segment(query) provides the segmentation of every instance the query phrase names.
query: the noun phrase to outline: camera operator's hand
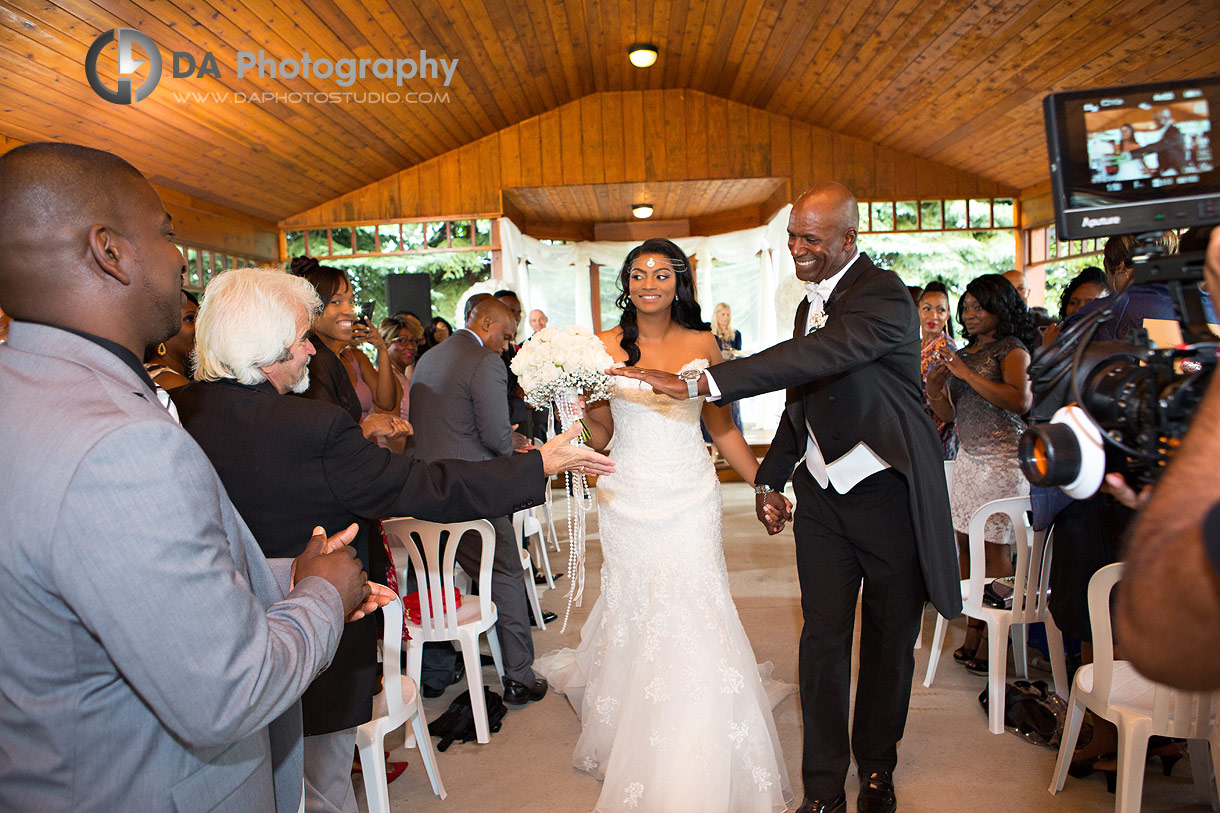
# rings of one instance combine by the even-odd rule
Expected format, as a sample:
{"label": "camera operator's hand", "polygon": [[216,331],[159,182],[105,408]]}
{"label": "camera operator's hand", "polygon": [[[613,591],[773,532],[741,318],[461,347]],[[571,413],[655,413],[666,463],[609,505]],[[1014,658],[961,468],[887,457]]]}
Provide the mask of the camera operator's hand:
{"label": "camera operator's hand", "polygon": [[1128,484],[1124,476],[1118,472],[1107,473],[1099,490],[1112,496],[1125,506],[1134,510],[1138,510],[1147,504],[1151,496],[1153,486],[1147,485],[1138,493]]}
{"label": "camera operator's hand", "polygon": [[965,378],[970,371],[967,366],[956,352],[947,346],[941,346],[938,351],[938,355],[943,365],[947,370],[951,374],[958,378]]}
{"label": "camera operator's hand", "polygon": [[946,383],[950,375],[948,367],[943,364],[936,364],[929,369],[926,381],[929,394],[936,393],[944,393]]}

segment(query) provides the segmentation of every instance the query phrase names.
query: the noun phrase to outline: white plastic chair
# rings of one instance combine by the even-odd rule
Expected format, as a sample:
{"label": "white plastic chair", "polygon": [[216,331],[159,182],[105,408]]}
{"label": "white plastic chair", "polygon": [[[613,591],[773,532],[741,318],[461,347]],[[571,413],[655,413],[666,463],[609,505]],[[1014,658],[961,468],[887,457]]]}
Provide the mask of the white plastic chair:
{"label": "white plastic chair", "polygon": [[[970,558],[970,577],[962,582],[963,614],[986,623],[988,650],[989,731],[996,734],[1004,732],[1005,680],[1007,669],[1007,640],[1012,633],[1015,666],[1021,677],[1028,678],[1026,625],[1044,622],[1050,654],[1055,691],[1063,697],[1067,690],[1065,659],[1061,634],[1047,608],[1051,551],[1045,532],[1032,532],[1028,516],[1030,501],[1028,497],[1014,497],[987,502],[972,515],[968,530]],[[989,580],[985,575],[984,531],[987,520],[996,513],[1009,517],[1016,533],[1016,560],[1012,609],[993,608],[982,603],[984,586]],[[924,685],[930,687],[934,679],[943,647],[948,620],[938,617]]]}
{"label": "white plastic chair", "polygon": [[[495,530],[488,520],[443,524],[410,518],[396,518],[383,520],[383,528],[391,543],[400,545],[406,549],[420,594],[421,621],[417,624],[407,619],[406,626],[411,636],[407,651],[408,675],[418,685],[422,671],[423,643],[437,641],[455,641],[460,648],[463,658],[478,742],[484,745],[490,741],[490,735],[484,695],[479,636],[486,634],[497,672],[503,680],[504,670],[501,649],[495,629],[498,613],[491,599],[491,578],[495,544]],[[455,557],[459,541],[464,533],[474,531],[482,538],[478,579],[479,596],[464,595],[461,608],[453,609]]]}
{"label": "white plastic chair", "polygon": [[[359,753],[369,813],[390,813],[384,750],[384,736],[411,720],[415,744],[418,748],[434,792],[442,800],[447,795],[440,777],[416,682],[401,675],[400,661],[403,615],[402,600],[397,598],[382,609],[384,620],[382,648],[383,691],[373,698],[372,720],[357,727],[356,742]],[[412,745],[408,734],[406,745]]]}
{"label": "white plastic chair", "polygon": [[[554,577],[550,566],[548,553],[541,524],[535,515],[533,508],[514,512],[513,519],[514,532],[518,545],[530,551],[531,561],[541,563],[540,571],[545,577],[548,590],[555,588]],[[535,587],[532,571],[527,581],[531,587]],[[527,589],[527,593],[531,592],[536,595],[536,589]]]}
{"label": "white plastic chair", "polygon": [[1220,695],[1181,691],[1157,684],[1139,675],[1128,661],[1115,661],[1110,610],[1110,594],[1123,573],[1123,563],[1113,563],[1098,570],[1089,581],[1088,602],[1093,641],[1094,663],[1080,666],[1073,681],[1067,721],[1050,790],[1053,795],[1063,789],[1086,708],[1114,724],[1118,730],[1116,813],[1134,812],[1140,809],[1148,739],[1155,735],[1188,739],[1195,783],[1202,802],[1216,806],[1215,787],[1211,767],[1220,774],[1219,748],[1211,747],[1212,765],[1205,764],[1203,758],[1215,733],[1214,714]]}
{"label": "white plastic chair", "polygon": [[548,478],[545,494],[545,503],[540,508],[544,514],[547,525],[548,537],[551,545],[556,552],[560,552],[561,549],[554,521],[553,504],[553,481]]}

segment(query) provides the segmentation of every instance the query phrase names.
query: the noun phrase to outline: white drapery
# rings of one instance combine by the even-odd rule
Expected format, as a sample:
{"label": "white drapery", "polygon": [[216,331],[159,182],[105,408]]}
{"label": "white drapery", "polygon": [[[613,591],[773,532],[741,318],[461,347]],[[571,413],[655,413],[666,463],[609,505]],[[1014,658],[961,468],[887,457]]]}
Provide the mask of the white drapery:
{"label": "white drapery", "polygon": [[[593,323],[589,268],[590,262],[618,270],[628,254],[640,242],[608,242],[590,241],[553,245],[524,234],[510,219],[499,218],[503,281],[518,292],[526,312],[536,308],[545,311],[552,325],[577,324],[590,329],[599,329]],[[792,313],[779,313],[771,306],[781,285],[794,275],[794,264],[787,250],[787,224],[791,206],[785,206],[764,226],[712,236],[680,237],[673,240],[687,255],[697,259],[698,294],[706,319],[711,319],[718,291],[713,264],[717,262],[739,268],[753,264],[757,269],[757,314],[750,314],[748,326],[734,315],[735,326],[744,327],[745,352],[755,352],[787,338]],[[743,419],[747,428],[774,429],[783,406],[783,393],[775,393],[742,402]]]}

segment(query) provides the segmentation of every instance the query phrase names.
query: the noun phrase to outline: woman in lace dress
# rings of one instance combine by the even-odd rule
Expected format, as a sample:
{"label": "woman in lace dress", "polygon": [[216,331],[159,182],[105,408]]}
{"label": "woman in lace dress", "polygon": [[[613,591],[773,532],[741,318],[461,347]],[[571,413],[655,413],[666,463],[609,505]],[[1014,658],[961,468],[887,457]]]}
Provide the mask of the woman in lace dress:
{"label": "woman in lace dress", "polygon": [[[618,379],[613,400],[590,405],[586,412],[593,448],[604,449],[613,436],[616,474],[599,479],[600,531],[603,559],[601,593],[582,630],[579,649],[556,652],[537,661],[534,668],[569,699],[583,723],[572,764],[604,781],[596,810],[701,811],[785,811],[792,795],[774,725],[768,688],[780,699],[788,692],[778,685],[766,687],[758,665],[731,598],[721,540],[720,487],[698,426],[702,417],[724,457],[751,484],[758,465],[726,409],[696,400],[674,401],[631,379]],[[629,253],[620,274],[622,319],[618,327],[600,336],[615,361],[671,371],[697,369],[720,360],[720,350],[696,303],[686,256],[669,240],[649,240]]]}
{"label": "woman in lace dress", "polygon": [[[1022,416],[1031,408],[1032,395],[1028,371],[1031,350],[1040,340],[1039,332],[1019,293],[1006,278],[997,274],[986,274],[971,280],[956,309],[967,344],[958,354],[947,347],[939,348],[940,362],[927,374],[927,395],[938,417],[947,423],[956,419],[959,445],[950,500],[963,578],[968,572],[968,529],[971,515],[988,501],[1029,494],[1029,484],[1020,469],[1017,457],[1017,442],[1026,425]],[[990,576],[1005,576],[1013,573],[1010,546],[1015,536],[1007,519],[993,516],[984,527],[986,573]],[[986,675],[985,647],[981,646],[984,624],[971,619],[965,643],[954,656],[971,671]]]}

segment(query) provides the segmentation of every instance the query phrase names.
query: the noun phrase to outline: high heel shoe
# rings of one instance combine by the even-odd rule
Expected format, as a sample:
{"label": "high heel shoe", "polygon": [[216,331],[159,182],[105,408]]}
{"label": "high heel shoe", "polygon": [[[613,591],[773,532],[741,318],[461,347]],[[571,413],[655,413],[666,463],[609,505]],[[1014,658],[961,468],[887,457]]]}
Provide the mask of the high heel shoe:
{"label": "high heel shoe", "polygon": [[1147,758],[1156,757],[1160,759],[1163,775],[1168,777],[1172,775],[1173,768],[1183,755],[1183,742],[1169,738],[1157,736],[1150,738],[1148,745]]}
{"label": "high heel shoe", "polygon": [[1068,770],[1069,775],[1075,778],[1084,778],[1099,770],[1098,763],[1116,759],[1116,754],[1112,753],[1103,753],[1073,761],[1070,764]]}

